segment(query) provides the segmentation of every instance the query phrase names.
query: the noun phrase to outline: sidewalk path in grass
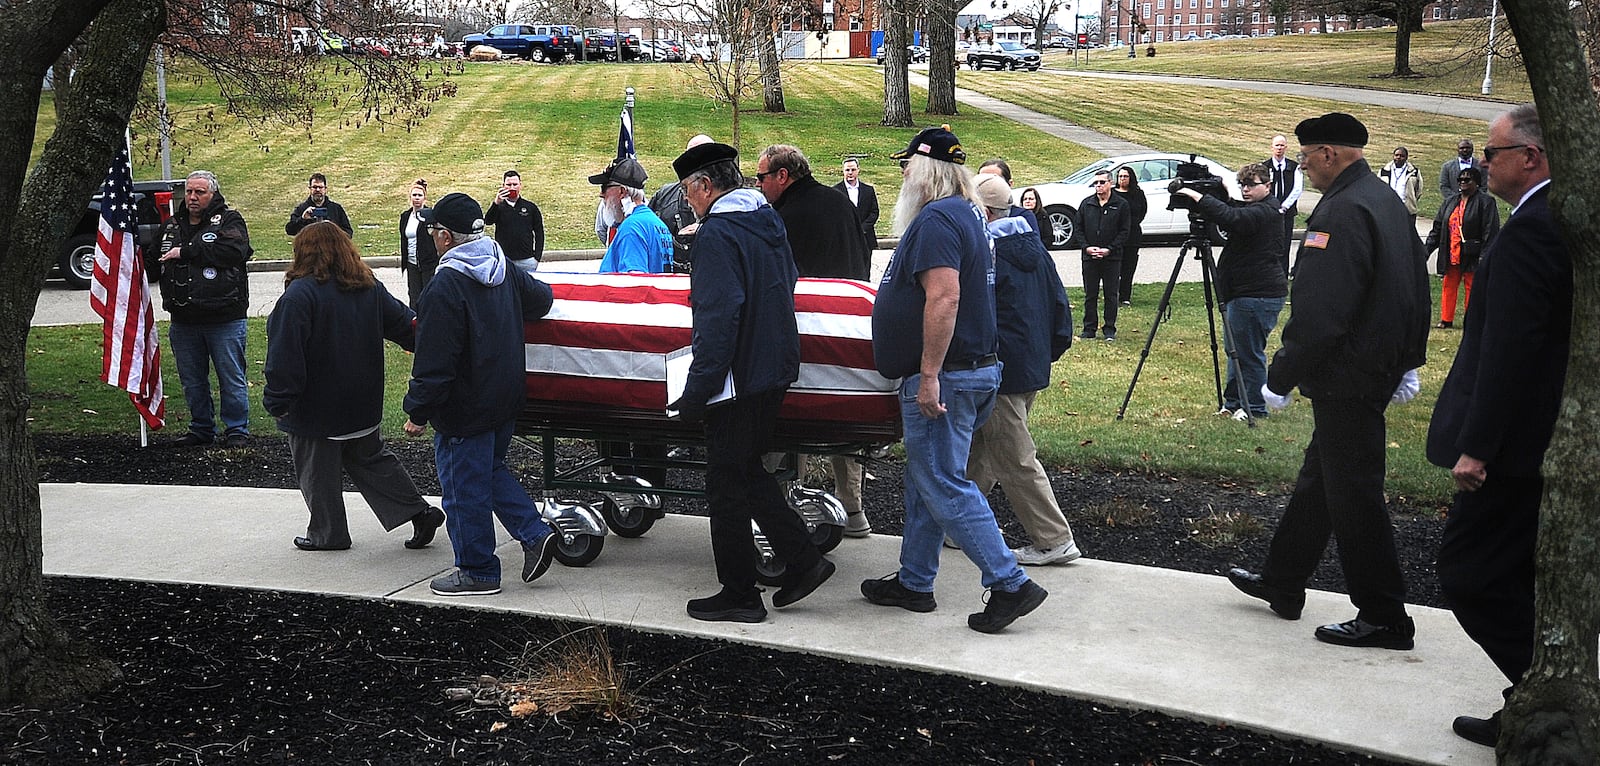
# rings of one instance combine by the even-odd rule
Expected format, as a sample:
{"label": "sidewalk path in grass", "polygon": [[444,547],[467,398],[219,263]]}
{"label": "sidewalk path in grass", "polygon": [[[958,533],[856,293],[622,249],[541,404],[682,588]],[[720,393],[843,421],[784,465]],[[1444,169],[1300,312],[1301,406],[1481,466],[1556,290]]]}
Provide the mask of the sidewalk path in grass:
{"label": "sidewalk path in grass", "polygon": [[[810,597],[758,624],[705,623],[686,617],[684,603],[716,590],[705,518],[670,514],[639,539],[607,537],[600,557],[584,569],[558,566],[531,586],[510,579],[496,597],[445,598],[432,595],[427,583],[452,568],[452,550],[444,533],[428,550],[403,549],[409,526],[388,535],[366,515],[360,495],[349,493],[353,549],[341,552],[302,552],[290,540],[304,531],[307,515],[300,494],[295,490],[81,484],[42,485],[44,571],[50,575],[203,584],[518,612],[563,620],[734,641],[867,663],[942,673],[1258,731],[1412,763],[1490,766],[1494,750],[1460,740],[1449,728],[1457,714],[1486,715],[1500,704],[1501,676],[1445,610],[1413,606],[1418,646],[1409,652],[1322,645],[1311,636],[1316,625],[1350,619],[1354,610],[1341,593],[1309,592],[1303,620],[1286,622],[1218,577],[1094,560],[1029,570],[1051,595],[1041,608],[996,636],[969,631],[965,615],[982,609],[978,572],[959,551],[944,551],[935,612],[926,615],[871,605],[859,594],[859,582],[896,571],[900,538],[879,535],[845,540],[830,554],[838,573]],[[518,544],[501,534],[499,556],[519,562]],[[129,545],[162,529],[161,544]],[[250,523],[239,523],[241,509],[249,509]]]}

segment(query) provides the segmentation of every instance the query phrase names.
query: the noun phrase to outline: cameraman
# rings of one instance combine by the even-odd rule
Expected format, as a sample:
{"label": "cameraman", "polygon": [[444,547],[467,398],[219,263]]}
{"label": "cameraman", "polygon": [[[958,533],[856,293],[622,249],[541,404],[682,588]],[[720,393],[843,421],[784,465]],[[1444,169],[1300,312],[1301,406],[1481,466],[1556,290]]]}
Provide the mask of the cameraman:
{"label": "cameraman", "polygon": [[1276,324],[1289,288],[1279,257],[1286,247],[1278,199],[1271,197],[1271,171],[1265,164],[1249,164],[1236,174],[1244,201],[1237,202],[1204,195],[1187,186],[1172,192],[1192,200],[1194,212],[1215,223],[1229,235],[1215,268],[1215,283],[1225,316],[1225,343],[1230,361],[1224,397],[1225,408],[1217,414],[1229,414],[1236,420],[1268,417],[1268,410],[1259,390],[1266,381],[1266,342]]}

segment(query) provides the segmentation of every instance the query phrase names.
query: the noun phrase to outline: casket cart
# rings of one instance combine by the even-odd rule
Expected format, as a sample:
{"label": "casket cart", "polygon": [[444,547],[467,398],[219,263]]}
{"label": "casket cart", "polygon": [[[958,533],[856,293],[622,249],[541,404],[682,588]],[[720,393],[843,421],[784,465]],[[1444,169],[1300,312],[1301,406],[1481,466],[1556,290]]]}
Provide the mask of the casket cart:
{"label": "casket cart", "polygon": [[[601,447],[608,442],[663,446],[680,455],[704,444],[703,425],[667,417],[667,356],[692,345],[688,276],[540,272],[539,278],[552,286],[555,302],[548,316],[525,326],[527,402],[517,421],[517,434],[537,442],[541,456],[545,516],[561,536],[556,557],[568,566],[583,566],[598,557],[608,530],[626,537],[641,537],[661,515],[667,497],[703,497],[703,487],[654,486],[619,469],[674,468],[704,471],[705,461],[683,457],[615,457]],[[901,438],[896,381],[885,379],[874,370],[871,341],[871,314],[875,290],[863,282],[836,279],[800,279],[795,296],[801,355],[800,379],[787,391],[774,436],[772,450],[797,455],[854,455],[863,459]],[[833,495],[802,486],[796,473],[802,462],[791,457],[777,472],[793,510],[805,521],[819,547],[829,550],[840,542],[846,513]],[[595,456],[564,466],[557,461],[556,439],[595,441]],[[773,582],[782,571],[758,527],[752,531],[764,581]],[[599,510],[589,503],[556,497],[567,490],[599,492]]]}

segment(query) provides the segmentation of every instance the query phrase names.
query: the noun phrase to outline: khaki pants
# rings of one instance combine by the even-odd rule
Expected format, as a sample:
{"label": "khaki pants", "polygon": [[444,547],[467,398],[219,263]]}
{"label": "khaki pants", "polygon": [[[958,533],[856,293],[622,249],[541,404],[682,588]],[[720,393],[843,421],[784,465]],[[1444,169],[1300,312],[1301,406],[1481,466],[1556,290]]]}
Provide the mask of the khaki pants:
{"label": "khaki pants", "polygon": [[1042,466],[1037,459],[1035,444],[1027,427],[1027,421],[1037,392],[998,395],[991,416],[974,435],[967,465],[967,474],[987,496],[997,483],[1002,486],[1018,520],[1027,532],[1034,546],[1041,549],[1059,546],[1073,539],[1073,534],[1061,510]]}

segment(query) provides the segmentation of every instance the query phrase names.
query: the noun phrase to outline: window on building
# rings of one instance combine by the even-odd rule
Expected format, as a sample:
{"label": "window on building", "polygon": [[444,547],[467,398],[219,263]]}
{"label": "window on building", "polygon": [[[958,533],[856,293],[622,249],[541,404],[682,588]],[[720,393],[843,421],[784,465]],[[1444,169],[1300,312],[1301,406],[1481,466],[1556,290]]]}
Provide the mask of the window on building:
{"label": "window on building", "polygon": [[1145,18],[1150,18],[1152,8],[1150,3],[1147,2],[1142,5],[1142,16]]}
{"label": "window on building", "polygon": [[1157,0],[1157,9],[1166,9],[1166,0]]}
{"label": "window on building", "polygon": [[225,33],[229,31],[229,15],[225,0],[205,0],[203,7],[205,31],[209,33]]}
{"label": "window on building", "polygon": [[849,31],[854,32],[863,31],[863,22],[859,17],[853,16],[849,18]]}
{"label": "window on building", "polygon": [[1155,22],[1158,27],[1165,24],[1165,18],[1164,14],[1158,14],[1155,18]]}
{"label": "window on building", "polygon": [[1207,12],[1204,16],[1204,23],[1207,25],[1213,25],[1213,14]]}
{"label": "window on building", "polygon": [[281,35],[282,29],[276,6],[270,3],[255,2],[253,6],[253,32],[259,36],[275,37]]}
{"label": "window on building", "polygon": [[1188,17],[1188,21],[1190,25],[1195,25],[1198,21],[1197,14],[1191,12]]}
{"label": "window on building", "polygon": [[1155,34],[1155,42],[1164,42],[1166,38],[1164,31],[1157,31]]}
{"label": "window on building", "polygon": [[1432,10],[1432,16],[1434,20],[1439,20],[1442,18],[1441,11],[1441,7],[1436,4]]}
{"label": "window on building", "polygon": [[1256,25],[1260,24],[1261,20],[1261,16],[1260,12],[1252,12],[1251,17],[1251,24]]}

